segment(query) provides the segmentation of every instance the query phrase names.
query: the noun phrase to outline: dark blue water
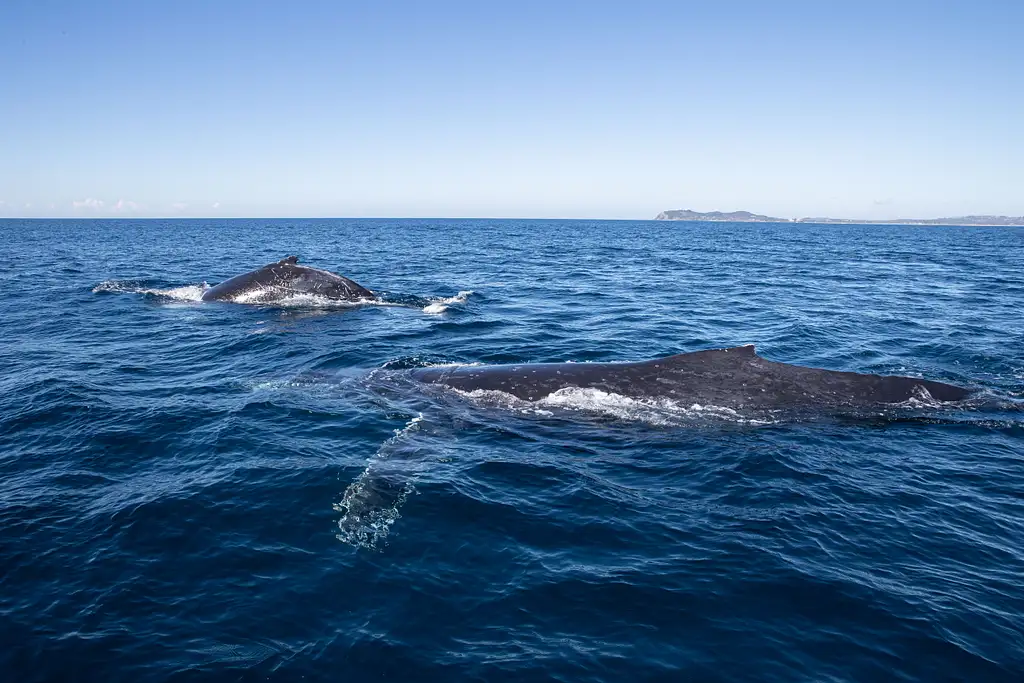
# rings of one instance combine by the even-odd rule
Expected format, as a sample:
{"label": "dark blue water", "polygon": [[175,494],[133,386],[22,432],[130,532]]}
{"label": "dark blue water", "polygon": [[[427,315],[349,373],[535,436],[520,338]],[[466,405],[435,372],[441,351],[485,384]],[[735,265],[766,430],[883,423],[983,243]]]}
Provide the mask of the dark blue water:
{"label": "dark blue water", "polygon": [[[12,681],[304,680],[1020,681],[1024,664],[1024,229],[996,228],[540,221],[249,220],[245,221],[0,221],[0,589],[0,678]],[[833,369],[918,375],[977,388],[979,399],[963,405],[845,418],[752,420],[711,406],[657,405],[594,393],[556,397],[534,404],[423,391],[398,380],[402,369],[431,363],[630,360],[752,342],[769,359]],[[404,305],[333,307],[302,301],[276,307],[198,303],[202,286],[289,255],[348,276]],[[387,502],[353,524],[345,499],[375,475],[394,484]]]}

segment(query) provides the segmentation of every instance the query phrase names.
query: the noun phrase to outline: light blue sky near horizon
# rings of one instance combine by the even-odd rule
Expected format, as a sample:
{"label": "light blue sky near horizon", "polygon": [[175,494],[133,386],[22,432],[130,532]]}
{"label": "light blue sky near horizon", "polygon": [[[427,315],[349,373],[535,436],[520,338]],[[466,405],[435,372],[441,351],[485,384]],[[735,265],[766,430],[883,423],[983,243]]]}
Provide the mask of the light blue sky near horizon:
{"label": "light blue sky near horizon", "polygon": [[1024,2],[531,2],[150,2],[7,0],[0,8],[0,216],[354,216],[650,218],[663,209],[747,210],[780,216],[927,217],[973,214],[1024,214],[1024,50],[1020,49]]}

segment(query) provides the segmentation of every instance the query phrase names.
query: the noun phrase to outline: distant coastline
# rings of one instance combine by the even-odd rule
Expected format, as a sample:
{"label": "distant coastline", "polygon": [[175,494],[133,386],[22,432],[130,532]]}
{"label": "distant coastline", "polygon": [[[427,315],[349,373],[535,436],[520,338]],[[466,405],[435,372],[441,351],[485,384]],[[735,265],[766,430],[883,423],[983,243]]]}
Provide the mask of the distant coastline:
{"label": "distant coastline", "polygon": [[822,217],[784,218],[756,214],[745,211],[723,212],[718,211],[702,212],[682,209],[663,211],[656,216],[655,220],[722,222],[750,222],[852,224],[930,225],[977,226],[1024,226],[1024,216],[1015,217],[1009,216],[981,215],[927,219],[853,219]]}

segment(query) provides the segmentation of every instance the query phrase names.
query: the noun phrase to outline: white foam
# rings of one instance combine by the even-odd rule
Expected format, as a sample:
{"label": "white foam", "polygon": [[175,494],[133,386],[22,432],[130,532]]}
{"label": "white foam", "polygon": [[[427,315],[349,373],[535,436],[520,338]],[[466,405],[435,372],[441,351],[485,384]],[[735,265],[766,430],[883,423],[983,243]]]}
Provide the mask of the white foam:
{"label": "white foam", "polygon": [[341,300],[310,293],[298,292],[272,287],[258,287],[240,293],[230,299],[231,302],[241,304],[262,304],[290,308],[348,308],[366,305],[390,305],[376,299],[368,298],[363,298],[351,300]]}
{"label": "white foam", "polygon": [[139,287],[131,282],[127,281],[113,280],[107,280],[94,287],[91,291],[94,293],[104,293],[111,292],[122,293],[120,292],[135,293],[142,291]]}
{"label": "white foam", "polygon": [[473,290],[462,290],[457,295],[450,297],[437,299],[423,308],[423,312],[429,314],[441,314],[448,310],[448,307],[453,304],[461,304],[466,302],[469,296],[473,294]]}
{"label": "white foam", "polygon": [[203,294],[207,288],[204,282],[202,285],[188,285],[174,288],[164,289],[146,290],[144,293],[154,294],[180,300],[191,301],[201,301]]}
{"label": "white foam", "polygon": [[[310,293],[291,292],[275,287],[257,287],[238,294],[230,299],[231,303],[263,305],[288,308],[340,309],[367,306],[394,307],[417,307],[408,303],[377,298],[362,298],[351,300],[341,300]],[[126,293],[154,295],[182,301],[201,301],[203,295],[210,285],[205,283],[168,288],[147,288],[132,280],[107,280],[94,287],[92,293]],[[444,313],[451,305],[465,303],[473,290],[464,290],[451,297],[429,299],[430,303],[422,308],[422,312],[433,315]]]}
{"label": "white foam", "polygon": [[263,305],[286,308],[325,309],[344,309],[368,306],[408,308],[408,304],[376,298],[362,298],[349,300],[332,298],[320,295],[308,293],[281,293],[268,288],[250,290],[229,299],[232,303]]}
{"label": "white foam", "polygon": [[898,406],[908,408],[942,408],[943,404],[932,396],[925,386],[921,385],[915,385],[912,396],[904,401],[897,404]]}
{"label": "white foam", "polygon": [[[314,294],[302,293],[294,293],[275,299],[271,302],[274,306],[312,308],[348,308],[364,306],[397,307],[409,307],[408,303],[377,298],[362,298],[351,300],[338,300]],[[451,297],[434,299],[431,303],[421,309],[428,314],[442,314],[453,304],[464,304],[473,291],[461,291],[456,295]],[[258,289],[239,295],[231,300],[236,303],[262,303],[261,299],[266,296],[267,290]]]}
{"label": "white foam", "polygon": [[430,362],[419,367],[428,368],[457,367],[471,367],[482,366],[483,362],[474,362],[470,363],[458,362]]}
{"label": "white foam", "polygon": [[184,301],[201,301],[203,294],[209,286],[204,282],[200,284],[182,286],[170,288],[148,288],[140,286],[135,281],[109,280],[101,283],[92,289],[92,293],[122,293],[145,294],[164,297]]}
{"label": "white foam", "polygon": [[554,415],[554,410],[587,412],[632,422],[641,422],[658,426],[672,426],[700,420],[710,419],[749,424],[770,424],[772,420],[747,418],[732,408],[722,406],[694,404],[687,405],[670,399],[634,398],[593,388],[565,387],[535,401],[527,401],[505,392],[493,390],[453,391],[476,401],[519,412],[547,416]]}

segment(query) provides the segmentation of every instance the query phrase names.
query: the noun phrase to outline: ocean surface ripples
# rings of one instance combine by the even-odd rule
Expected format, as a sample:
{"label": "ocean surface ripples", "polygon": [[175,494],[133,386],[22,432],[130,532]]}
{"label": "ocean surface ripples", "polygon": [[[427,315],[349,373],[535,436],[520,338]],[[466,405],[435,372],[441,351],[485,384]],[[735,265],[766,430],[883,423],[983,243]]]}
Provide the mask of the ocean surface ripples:
{"label": "ocean surface ripples", "polygon": [[[8,252],[0,268],[0,667],[11,681],[305,680],[1020,681],[1024,675],[1024,229],[1012,228],[475,220],[6,221],[0,227]],[[917,375],[978,389],[973,402],[852,416],[749,416],[714,406],[656,403],[590,391],[565,391],[533,403],[486,391],[467,394],[411,383],[403,370],[436,364],[631,360],[750,343],[771,360],[839,370]],[[204,286],[291,254],[383,293],[381,303],[341,306],[304,298],[279,307],[200,302]]]}

